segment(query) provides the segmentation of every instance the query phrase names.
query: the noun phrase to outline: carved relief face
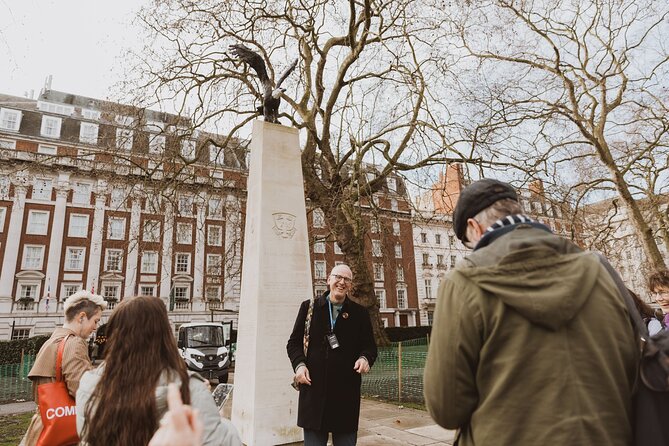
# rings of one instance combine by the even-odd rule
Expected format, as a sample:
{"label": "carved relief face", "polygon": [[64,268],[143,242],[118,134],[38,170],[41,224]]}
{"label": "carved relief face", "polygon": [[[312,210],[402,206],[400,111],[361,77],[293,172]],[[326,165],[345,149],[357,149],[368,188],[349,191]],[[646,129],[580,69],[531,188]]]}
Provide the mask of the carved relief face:
{"label": "carved relief face", "polygon": [[296,230],[295,227],[295,215],[287,213],[274,213],[273,216],[274,220],[274,224],[273,229],[276,234],[281,237],[285,239],[292,238]]}

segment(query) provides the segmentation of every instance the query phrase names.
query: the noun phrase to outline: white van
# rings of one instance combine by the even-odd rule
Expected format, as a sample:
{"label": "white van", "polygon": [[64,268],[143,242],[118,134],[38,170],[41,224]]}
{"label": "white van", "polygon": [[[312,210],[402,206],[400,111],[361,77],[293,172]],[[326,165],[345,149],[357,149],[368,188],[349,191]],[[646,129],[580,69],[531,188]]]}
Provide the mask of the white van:
{"label": "white van", "polygon": [[226,324],[211,322],[184,323],[179,327],[178,338],[178,346],[189,370],[199,373],[202,377],[211,381],[215,380],[219,383],[228,383],[228,373],[231,361],[228,348],[230,337],[231,324]]}

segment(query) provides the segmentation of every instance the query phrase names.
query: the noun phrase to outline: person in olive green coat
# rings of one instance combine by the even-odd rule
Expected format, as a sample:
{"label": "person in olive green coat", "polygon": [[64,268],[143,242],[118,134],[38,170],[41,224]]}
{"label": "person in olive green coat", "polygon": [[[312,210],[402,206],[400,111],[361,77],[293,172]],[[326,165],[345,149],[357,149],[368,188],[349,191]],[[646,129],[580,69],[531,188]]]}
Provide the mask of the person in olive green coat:
{"label": "person in olive green coat", "polygon": [[547,227],[521,214],[515,191],[507,184],[492,180],[480,180],[461,192],[454,216],[455,234],[475,251],[451,272],[440,286],[424,377],[424,391],[427,408],[436,422],[445,428],[460,429],[460,446],[511,445],[631,445],[632,391],[638,357],[634,334],[625,305],[614,282],[595,254],[584,252],[570,241],[552,234]]}

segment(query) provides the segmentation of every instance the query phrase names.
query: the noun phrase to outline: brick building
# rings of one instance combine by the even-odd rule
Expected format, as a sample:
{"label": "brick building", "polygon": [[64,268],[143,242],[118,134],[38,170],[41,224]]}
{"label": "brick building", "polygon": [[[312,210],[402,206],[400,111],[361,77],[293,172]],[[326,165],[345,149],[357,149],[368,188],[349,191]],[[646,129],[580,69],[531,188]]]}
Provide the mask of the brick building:
{"label": "brick building", "polygon": [[[211,320],[236,320],[240,297],[242,246],[247,172],[245,144],[224,142],[220,136],[190,129],[190,122],[183,117],[45,89],[36,100],[0,94],[0,339],[19,338],[49,333],[62,321],[62,301],[82,287],[102,294],[112,307],[125,298],[138,295],[154,296],[164,300],[175,328],[185,322]],[[374,202],[364,205],[372,229],[367,238],[370,269],[374,271],[375,288],[385,326],[419,325],[411,213],[407,191],[399,177],[390,177],[384,190],[374,195]],[[315,294],[325,290],[325,274],[345,257],[329,237],[318,210],[308,206]]]}

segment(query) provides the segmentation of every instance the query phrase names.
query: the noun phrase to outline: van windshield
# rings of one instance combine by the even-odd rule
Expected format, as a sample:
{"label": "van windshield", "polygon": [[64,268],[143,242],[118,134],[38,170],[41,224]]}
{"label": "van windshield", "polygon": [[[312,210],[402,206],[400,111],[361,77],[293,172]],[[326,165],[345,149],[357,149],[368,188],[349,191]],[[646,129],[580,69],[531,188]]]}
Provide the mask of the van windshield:
{"label": "van windshield", "polygon": [[216,347],[224,346],[224,340],[223,327],[209,326],[201,326],[199,327],[190,327],[186,329],[186,347],[193,348],[209,346]]}

